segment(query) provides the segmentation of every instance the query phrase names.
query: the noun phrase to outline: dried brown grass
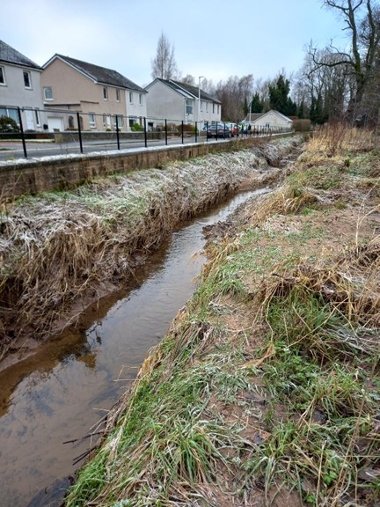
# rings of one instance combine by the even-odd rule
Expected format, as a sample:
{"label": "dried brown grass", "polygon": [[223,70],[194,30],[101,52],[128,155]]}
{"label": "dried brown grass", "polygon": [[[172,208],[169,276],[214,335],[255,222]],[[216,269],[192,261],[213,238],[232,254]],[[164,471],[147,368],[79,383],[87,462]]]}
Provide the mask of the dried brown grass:
{"label": "dried brown grass", "polygon": [[350,153],[366,152],[374,149],[376,139],[376,135],[373,130],[365,129],[351,128],[344,124],[337,123],[333,124],[325,124],[316,129],[313,135],[307,144],[306,148],[299,160],[299,164],[307,164],[311,166],[320,164],[328,160],[331,163],[335,163],[340,164],[342,156],[349,152]]}
{"label": "dried brown grass", "polygon": [[[160,245],[177,224],[204,211],[233,193],[256,166],[264,164],[261,150],[245,150],[240,152],[210,156],[192,161],[174,164],[163,170],[153,169],[119,176],[90,183],[70,193],[48,194],[7,205],[0,216],[0,360],[16,338],[32,336],[39,340],[54,331],[56,322],[75,323],[85,301],[99,299],[105,283],[116,286],[132,276],[135,268],[146,256]],[[278,141],[279,146],[267,147],[267,153],[284,154],[294,147],[294,139]],[[74,315],[69,311],[79,303],[79,310]]]}

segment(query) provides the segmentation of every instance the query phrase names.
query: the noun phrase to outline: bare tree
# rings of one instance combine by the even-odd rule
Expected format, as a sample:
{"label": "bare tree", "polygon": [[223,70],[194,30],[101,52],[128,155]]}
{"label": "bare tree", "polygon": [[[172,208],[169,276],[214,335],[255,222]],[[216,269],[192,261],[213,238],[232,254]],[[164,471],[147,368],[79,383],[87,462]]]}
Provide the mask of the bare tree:
{"label": "bare tree", "polygon": [[331,45],[326,50],[333,58],[326,58],[320,59],[316,48],[310,48],[309,53],[313,59],[315,71],[323,67],[331,67],[345,66],[345,72],[352,76],[354,85],[351,90],[346,113],[348,119],[353,121],[361,109],[362,102],[368,85],[373,77],[376,63],[379,55],[380,43],[380,10],[376,0],[323,0],[323,5],[336,11],[344,22],[344,28],[349,34],[351,48],[347,51],[342,51]]}
{"label": "bare tree", "polygon": [[274,84],[276,80],[268,78],[264,80],[262,79],[264,78],[260,78],[255,81],[253,89],[253,94],[257,94],[260,100],[263,105],[263,112],[266,112],[270,110],[269,97],[269,86]]}
{"label": "bare tree", "polygon": [[[311,42],[308,54],[306,54],[304,63],[297,76],[297,80],[293,89],[297,104],[303,103],[304,109],[309,112],[313,104],[318,99],[321,103],[317,105],[323,109],[323,116],[328,120],[342,120],[352,93],[354,82],[351,70],[346,64],[341,63],[342,57],[340,53],[332,53],[329,48],[321,50],[312,49],[312,43]],[[325,64],[315,66],[315,61],[322,62]],[[334,64],[339,61],[339,65]]]}
{"label": "bare tree", "polygon": [[178,74],[178,70],[174,54],[174,46],[172,46],[167,38],[163,32],[158,40],[156,56],[152,61],[152,70],[151,75],[153,79],[157,78],[166,79],[175,79]]}
{"label": "bare tree", "polygon": [[186,76],[180,79],[180,81],[184,83],[189,85],[196,86],[196,84],[194,76],[187,74]]}
{"label": "bare tree", "polygon": [[251,75],[244,76],[240,78],[237,76],[231,77],[230,76],[226,82],[220,81],[215,88],[215,96],[222,102],[223,118],[224,120],[237,122],[242,120],[246,113],[244,109],[252,98],[253,76]]}

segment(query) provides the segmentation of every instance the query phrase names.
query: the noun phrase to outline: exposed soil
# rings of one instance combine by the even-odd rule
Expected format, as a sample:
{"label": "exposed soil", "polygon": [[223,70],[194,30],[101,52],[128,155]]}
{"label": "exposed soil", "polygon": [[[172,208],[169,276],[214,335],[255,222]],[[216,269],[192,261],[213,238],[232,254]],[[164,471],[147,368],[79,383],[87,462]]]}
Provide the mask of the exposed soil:
{"label": "exposed soil", "polygon": [[[350,377],[354,376],[371,399],[378,399],[379,372],[376,358],[379,352],[380,306],[380,218],[378,177],[380,173],[380,159],[375,152],[362,158],[360,154],[331,161],[331,156],[316,162],[289,164],[285,173],[290,177],[298,171],[297,181],[275,189],[273,193],[248,202],[235,212],[228,222],[205,228],[209,261],[203,271],[207,289],[179,313],[162,347],[157,347],[144,363],[134,387],[120,401],[108,418],[109,439],[102,442],[98,455],[88,468],[94,471],[99,465],[98,480],[111,476],[113,480],[91,493],[87,488],[86,468],[79,479],[78,496],[69,496],[68,506],[73,506],[82,493],[87,498],[82,505],[108,505],[107,500],[137,499],[139,506],[149,505],[149,498],[159,498],[165,483],[167,504],[227,507],[238,505],[242,507],[356,506],[377,507],[380,503],[379,483],[380,469],[379,423],[378,404],[353,403],[355,386],[340,401],[339,394],[344,387],[337,384],[337,393],[328,392],[317,402],[291,410],[292,391],[297,392],[297,383],[290,384],[282,399],[276,399],[264,377],[265,366],[280,354],[275,335],[268,341],[271,330],[267,316],[268,304],[275,296],[282,302],[295,286],[321,299],[346,319],[350,326],[339,330],[336,344],[324,335],[320,342],[307,341],[312,332],[294,304],[294,324],[307,338],[298,363],[303,381],[309,372],[302,370],[304,361],[320,369],[321,377],[335,376],[346,367]],[[218,421],[234,441],[220,446],[218,458],[210,452],[211,477],[206,478],[199,462],[191,480],[183,463],[184,470],[172,470],[181,478],[173,484],[156,472],[161,454],[174,456],[177,442],[183,436],[170,433],[172,411],[174,420],[179,399],[172,406],[158,390],[162,384],[167,395],[178,386],[171,380],[188,368],[188,383],[196,382],[195,371],[203,365],[210,376],[202,400],[192,400],[200,412],[189,416],[189,425],[204,425],[198,434],[203,436],[205,423]],[[143,393],[155,392],[159,409],[168,402],[168,410],[147,417],[154,420],[154,429],[149,434],[157,446],[159,428],[168,427],[156,457],[152,451],[144,461],[147,440],[117,447],[125,432],[126,441],[133,440],[126,429],[139,400],[140,388]],[[318,445],[316,462],[313,452],[314,437],[336,422],[325,401],[329,396],[338,400],[339,424],[349,422],[353,428],[362,417],[369,423],[350,436],[351,440],[339,442],[343,447],[324,456],[326,441]],[[240,371],[249,371],[249,387],[235,391],[228,382],[238,382]],[[285,313],[282,330],[289,341],[285,351],[302,340],[288,328]],[[300,441],[280,441],[286,437],[280,430],[287,427],[300,432]],[[237,267],[234,281],[228,275],[229,257]],[[334,471],[334,452],[343,454],[339,467]],[[347,479],[346,464],[350,459],[355,474]],[[219,286],[213,293],[207,282],[214,277]],[[315,170],[303,182],[301,174],[311,167]],[[223,370],[225,384],[218,384],[215,378]],[[133,459],[124,464],[124,453],[133,455]],[[144,467],[143,482],[135,471]],[[280,474],[276,471],[279,462],[285,463]],[[219,287],[225,278],[227,284],[224,291]],[[258,182],[246,181],[248,188]],[[357,327],[362,334],[352,332]],[[299,467],[295,473],[294,460]]]}
{"label": "exposed soil", "polygon": [[[283,258],[291,254],[299,256],[300,265],[305,264],[305,270],[315,270],[315,284],[320,270],[326,273],[324,282],[319,289],[327,297],[345,304],[346,294],[339,295],[336,277],[365,281],[368,286],[368,300],[352,310],[363,325],[380,329],[379,297],[380,287],[379,267],[380,245],[380,213],[378,189],[369,190],[347,185],[338,191],[315,193],[320,211],[312,214],[281,213],[260,217],[260,202],[252,201],[243,205],[228,222],[209,227],[204,231],[209,242],[208,247],[211,261],[215,254],[214,244],[223,244],[226,248],[236,240],[245,229],[253,227],[265,232],[254,246],[264,252],[272,248],[280,251]],[[247,277],[243,270],[239,275],[243,284],[253,296],[247,312],[247,304],[239,305],[235,299],[227,297],[218,301],[221,308],[229,308],[218,319],[218,325],[227,330],[230,342],[239,347],[241,330],[250,329],[251,340],[243,347],[247,357],[255,357],[263,346],[269,328],[260,320],[252,320],[253,316],[262,314],[263,297],[256,297],[264,293],[272,283],[271,279],[278,277],[286,285],[300,282],[296,275],[302,276],[302,271],[293,275],[285,275],[279,270],[254,276],[250,270]],[[240,433],[247,441],[261,446],[271,435],[268,426],[253,418],[247,421],[247,404],[261,412],[261,421],[268,417],[270,398],[264,395],[241,392],[234,403],[225,404],[219,400],[212,399],[209,406],[213,413],[220,413],[228,426],[241,425],[245,429]],[[297,507],[309,505],[301,500],[299,491],[290,491],[280,480],[268,491],[265,487],[265,477],[257,477],[250,483],[249,494],[241,505],[253,507]],[[359,488],[355,499],[346,494],[347,505],[374,507],[380,506],[380,493],[369,486],[374,477],[380,476],[380,464],[376,458],[365,473],[361,474],[363,488]],[[289,422],[288,408],[277,403],[273,413],[273,405],[270,410],[271,427]],[[220,488],[210,486],[207,497],[212,498],[210,505],[221,507],[231,507],[231,500],[220,492]],[[302,483],[303,495],[315,495],[317,484],[304,479]],[[231,488],[237,482],[233,472],[222,469],[221,474]],[[257,366],[272,356],[275,351],[270,351],[260,359],[248,361],[243,367]],[[314,410],[312,421],[318,424],[327,424],[324,412]],[[380,159],[372,165],[372,174],[380,174]],[[375,417],[372,422],[375,433],[379,434],[380,426]],[[370,339],[375,350],[379,348],[378,336]],[[259,376],[255,381],[259,391],[263,381]],[[376,396],[377,389],[375,381],[370,388]],[[344,203],[344,207],[335,208],[337,200]],[[248,480],[244,475],[240,477],[242,483]],[[344,505],[339,502],[333,505]],[[316,505],[331,505],[323,503]]]}
{"label": "exposed soil", "polygon": [[[247,475],[238,464],[248,462],[253,453],[272,439],[278,426],[289,422],[301,425],[307,415],[310,431],[317,425],[323,427],[330,423],[325,411],[317,405],[310,413],[290,414],[286,401],[273,403],[272,396],[264,386],[261,367],[275,355],[275,348],[267,347],[268,323],[262,312],[266,302],[276,294],[284,295],[297,284],[315,292],[344,314],[354,315],[353,321],[368,330],[368,335],[353,345],[369,355],[378,353],[378,336],[371,332],[380,328],[380,290],[379,265],[380,257],[379,158],[374,152],[361,162],[360,155],[331,160],[331,156],[321,162],[294,163],[291,156],[286,162],[286,167],[270,168],[262,166],[234,186],[233,191],[242,191],[273,185],[274,193],[244,204],[227,222],[205,228],[209,261],[205,268],[204,278],[211,273],[220,258],[241,248],[248,257],[253,250],[263,253],[255,269],[239,270],[237,281],[244,290],[245,298],[239,298],[232,288],[207,302],[214,312],[203,322],[191,317],[191,309],[179,313],[169,335],[177,345],[168,353],[158,349],[144,363],[135,387],[164,365],[162,376],[149,387],[152,391],[169,379],[181,354],[196,343],[187,366],[201,363],[227,346],[241,354],[236,364],[227,358],[223,362],[231,365],[231,376],[241,370],[257,371],[249,379],[255,390],[242,389],[233,397],[212,394],[202,408],[202,420],[222,418],[226,428],[240,427],[239,438],[245,444],[239,449],[226,445],[220,453],[226,460],[215,460],[215,481],[206,481],[200,472],[199,480],[189,486],[184,479],[170,490],[173,498],[181,497],[182,505],[229,507],[236,505],[248,507],[294,507],[312,505],[330,506],[353,505],[377,507],[380,501],[379,487],[371,487],[380,474],[378,414],[370,411],[366,415],[373,444],[372,452],[356,479],[356,489],[352,488],[342,496],[338,479],[329,489],[322,479],[301,478],[297,489],[288,488],[286,472],[269,487],[264,472]],[[124,414],[133,412],[134,390],[123,398],[109,415],[107,429],[112,438],[104,446],[106,435],[99,448],[107,450],[107,482],[102,476],[97,482],[104,482],[106,491],[100,492],[96,499],[80,505],[103,505],[109,489],[124,478],[120,463],[129,449],[118,450],[117,443],[127,422]],[[115,281],[84,293],[77,304],[55,321],[55,330],[66,327],[69,321],[78,326],[88,318],[87,309],[102,297],[117,290],[125,279],[118,274]],[[312,166],[316,174],[291,186],[277,187],[285,177],[297,172],[307,171]],[[147,465],[143,481],[137,478],[134,488],[143,488],[142,482],[149,483],[150,490],[160,492],[155,471]],[[32,350],[39,342],[21,343],[16,355],[8,356],[7,361],[16,360]],[[378,378],[371,380],[374,370],[368,370],[367,390],[373,397],[377,396]],[[360,435],[349,445],[361,452],[368,437]],[[240,239],[248,230],[257,235],[250,245],[241,246]],[[327,496],[330,492],[335,503],[317,502],[322,488]],[[319,463],[311,463],[308,451],[304,449],[304,465],[318,470]],[[202,496],[202,500],[187,500],[192,487]],[[357,282],[364,289],[356,294],[349,285]],[[115,481],[108,481],[108,475],[116,463]],[[336,358],[345,362],[345,343]],[[291,270],[282,262],[294,258]],[[242,492],[233,496],[240,485],[244,485]],[[160,421],[156,427],[170,425],[164,417],[165,425]],[[122,498],[111,493],[112,502]],[[137,262],[144,262],[144,250]],[[135,451],[134,457],[137,461],[141,453]],[[118,437],[112,440],[115,427]],[[289,471],[293,456],[289,454]],[[300,153],[294,150],[294,159]],[[79,505],[74,499],[70,505]],[[152,207],[154,216],[158,209]]]}
{"label": "exposed soil", "polygon": [[[268,166],[267,162],[277,165],[282,163],[276,150],[271,154],[270,149],[263,159],[260,148],[255,159],[258,167],[246,178],[239,176],[230,180],[224,174],[219,184],[214,185],[214,195],[206,188],[205,194],[192,202],[186,194],[192,188],[179,190],[176,203],[172,196],[162,194],[162,200],[158,194],[150,205],[147,217],[141,216],[141,222],[149,221],[149,226],[145,227],[138,224],[135,230],[125,231],[119,226],[112,239],[108,239],[109,231],[94,231],[93,235],[89,235],[87,241],[97,243],[94,249],[86,247],[89,256],[87,262],[79,250],[84,248],[83,241],[75,239],[76,230],[83,228],[83,235],[87,235],[86,229],[101,229],[95,222],[93,214],[89,216],[83,205],[74,202],[72,207],[53,203],[31,204],[28,217],[28,204],[16,207],[0,225],[9,238],[12,234],[14,242],[25,243],[26,257],[25,263],[32,267],[20,266],[25,272],[1,280],[0,293],[2,321],[0,325],[0,371],[32,354],[47,340],[53,340],[74,329],[85,327],[90,320],[94,309],[105,299],[115,296],[134,280],[135,273],[144,265],[148,256],[159,247],[175,227],[180,227],[182,221],[237,192],[242,192],[277,184],[286,173],[282,168]],[[93,184],[97,196],[100,191],[105,201],[108,194],[127,184],[120,176],[121,184],[101,181]],[[298,141],[283,150],[287,157],[296,158],[300,148]],[[50,244],[39,246],[38,229],[47,228]],[[37,206],[45,207],[47,214],[45,224],[38,225]],[[110,250],[115,249],[109,261],[104,249],[108,241]],[[33,256],[41,256],[34,267],[31,261]],[[52,222],[58,233],[48,231],[48,227]],[[173,203],[173,208],[169,211],[167,199]],[[33,226],[37,232],[36,237],[31,238]],[[70,240],[70,246],[64,247],[63,242]],[[15,221],[15,231],[8,231]],[[40,248],[40,253],[33,253],[34,248]],[[191,182],[184,178],[184,186]],[[81,264],[76,268],[77,257]],[[74,259],[70,267],[70,256]],[[89,219],[93,224],[86,226]],[[144,183],[143,172],[140,180]],[[49,214],[52,218],[48,226]],[[203,177],[200,172],[199,183]]]}

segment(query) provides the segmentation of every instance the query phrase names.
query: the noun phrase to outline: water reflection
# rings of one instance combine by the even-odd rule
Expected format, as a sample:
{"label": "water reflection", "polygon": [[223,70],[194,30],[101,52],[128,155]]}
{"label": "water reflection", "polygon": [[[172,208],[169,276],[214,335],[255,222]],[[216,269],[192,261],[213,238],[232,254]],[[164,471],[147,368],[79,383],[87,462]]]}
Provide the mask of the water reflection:
{"label": "water reflection", "polygon": [[[237,206],[254,193],[237,197],[207,216],[199,218],[174,234],[166,248],[153,257],[149,265],[139,271],[132,289],[116,298],[103,302],[97,313],[91,312],[92,322],[86,331],[69,333],[60,340],[46,344],[34,355],[14,367],[0,373],[2,392],[0,427],[0,470],[4,487],[0,488],[0,506],[7,507],[58,505],[69,476],[73,474],[75,459],[94,445],[92,439],[81,439],[96,427],[134,378],[149,349],[163,337],[176,314],[191,296],[195,288],[195,280],[205,260],[201,253],[204,241],[201,228],[224,219]],[[62,442],[77,440],[68,446]]]}

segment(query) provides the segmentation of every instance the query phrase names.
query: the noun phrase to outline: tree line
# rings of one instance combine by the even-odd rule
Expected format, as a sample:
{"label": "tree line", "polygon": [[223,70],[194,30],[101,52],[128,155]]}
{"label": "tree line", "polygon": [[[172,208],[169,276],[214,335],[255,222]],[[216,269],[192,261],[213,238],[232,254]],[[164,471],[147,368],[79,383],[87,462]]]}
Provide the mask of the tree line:
{"label": "tree line", "polygon": [[[223,120],[238,122],[249,113],[260,113],[274,109],[288,116],[309,119],[315,124],[321,124],[328,121],[343,121],[360,126],[372,126],[378,124],[380,112],[380,8],[377,0],[322,0],[322,6],[333,11],[337,16],[347,37],[347,45],[344,49],[336,47],[331,43],[322,49],[315,47],[311,41],[306,50],[303,64],[297,73],[288,75],[283,68],[274,78],[254,80],[252,73],[243,77],[233,76],[216,84],[204,78],[200,85],[202,89],[222,102],[223,106]],[[174,48],[163,32],[158,42],[156,55],[152,62],[152,78],[175,79],[198,87],[194,77],[190,75],[182,76],[175,61]]]}

